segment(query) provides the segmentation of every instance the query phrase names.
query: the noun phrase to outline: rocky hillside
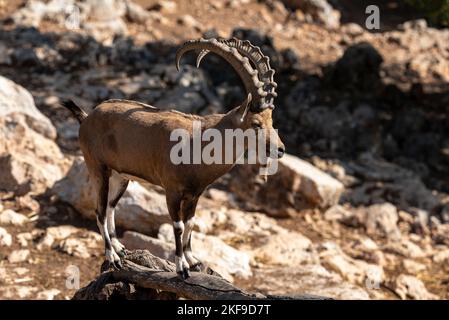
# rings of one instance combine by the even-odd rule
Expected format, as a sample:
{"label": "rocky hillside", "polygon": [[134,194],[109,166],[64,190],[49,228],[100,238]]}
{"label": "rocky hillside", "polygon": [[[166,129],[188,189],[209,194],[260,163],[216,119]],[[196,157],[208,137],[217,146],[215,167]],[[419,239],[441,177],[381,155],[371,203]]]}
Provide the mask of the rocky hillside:
{"label": "rocky hillside", "polygon": [[[92,219],[94,207],[87,172],[77,143],[78,123],[58,104],[69,97],[88,110],[107,98],[133,99],[163,108],[198,114],[227,111],[242,100],[243,93],[238,79],[220,59],[207,55],[200,70],[194,67],[192,56],[178,73],[173,62],[176,49],[184,40],[201,37],[235,37],[250,40],[270,56],[280,92],[275,111],[275,122],[290,154],[281,160],[279,172],[264,184],[255,173],[255,168],[239,166],[208,189],[198,206],[193,245],[196,255],[229,280],[246,289],[271,294],[316,294],[342,299],[448,299],[449,223],[449,143],[447,109],[449,102],[449,30],[429,27],[425,20],[398,21],[397,14],[382,6],[386,29],[373,33],[350,21],[363,21],[364,10],[346,1],[307,1],[247,0],[175,1],[126,0],[0,1],[0,216],[0,299],[70,299],[76,289],[66,280],[77,273],[82,287],[95,277],[102,262],[102,240]],[[173,238],[162,189],[133,182],[118,205],[117,220],[123,242],[129,249],[146,248],[159,257],[173,260]]]}

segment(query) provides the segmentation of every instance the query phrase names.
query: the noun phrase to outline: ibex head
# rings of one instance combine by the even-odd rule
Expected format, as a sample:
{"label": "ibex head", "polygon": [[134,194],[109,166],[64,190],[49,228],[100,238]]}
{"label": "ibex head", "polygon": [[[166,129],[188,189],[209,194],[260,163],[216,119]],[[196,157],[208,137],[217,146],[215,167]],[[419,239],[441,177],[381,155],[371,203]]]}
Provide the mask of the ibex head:
{"label": "ibex head", "polygon": [[277,85],[274,79],[275,70],[270,67],[269,57],[263,54],[259,47],[252,45],[249,41],[245,40],[244,41],[234,38],[229,40],[219,39],[208,39],[192,40],[187,42],[179,48],[176,54],[176,64],[178,71],[180,60],[186,52],[197,49],[201,50],[197,58],[197,67],[199,67],[202,59],[210,52],[217,54],[228,62],[239,75],[245,87],[247,94],[245,101],[240,105],[229,112],[229,116],[234,117],[236,127],[245,130],[251,128],[257,130],[265,130],[266,134],[263,136],[265,140],[267,156],[274,158],[278,158],[282,157],[285,151],[285,147],[277,133],[273,127],[272,112],[274,108],[274,98],[278,95],[275,91]]}

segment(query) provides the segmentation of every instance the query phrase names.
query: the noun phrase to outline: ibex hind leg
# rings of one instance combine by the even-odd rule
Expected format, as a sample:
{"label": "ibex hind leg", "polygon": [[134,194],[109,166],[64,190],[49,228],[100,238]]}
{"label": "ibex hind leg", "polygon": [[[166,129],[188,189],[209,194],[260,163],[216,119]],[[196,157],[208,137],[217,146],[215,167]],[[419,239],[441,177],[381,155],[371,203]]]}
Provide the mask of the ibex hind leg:
{"label": "ibex hind leg", "polygon": [[90,174],[95,188],[97,192],[97,206],[96,208],[97,224],[104,241],[105,251],[105,256],[108,261],[110,265],[119,270],[122,266],[120,258],[112,246],[111,240],[109,235],[109,231],[107,225],[107,210],[108,204],[109,182],[110,170],[103,166],[94,168],[88,165]]}
{"label": "ibex hind leg", "polygon": [[109,185],[108,202],[106,214],[107,226],[109,234],[111,240],[111,244],[117,254],[122,257],[125,255],[126,251],[125,246],[121,243],[119,241],[117,237],[115,223],[115,208],[120,199],[123,195],[130,181],[120,176],[117,172],[113,171],[109,179]]}
{"label": "ibex hind leg", "polygon": [[186,279],[190,277],[189,266],[185,258],[183,251],[182,239],[184,231],[184,224],[182,220],[181,212],[182,200],[182,196],[178,194],[171,193],[167,193],[167,204],[169,213],[173,222],[173,226],[175,241],[175,259],[176,271],[182,279]]}
{"label": "ibex hind leg", "polygon": [[183,238],[183,248],[184,254],[188,264],[191,271],[195,271],[200,272],[204,270],[204,266],[202,262],[200,261],[193,255],[192,250],[191,244],[192,232],[194,223],[192,218],[185,223],[185,230]]}

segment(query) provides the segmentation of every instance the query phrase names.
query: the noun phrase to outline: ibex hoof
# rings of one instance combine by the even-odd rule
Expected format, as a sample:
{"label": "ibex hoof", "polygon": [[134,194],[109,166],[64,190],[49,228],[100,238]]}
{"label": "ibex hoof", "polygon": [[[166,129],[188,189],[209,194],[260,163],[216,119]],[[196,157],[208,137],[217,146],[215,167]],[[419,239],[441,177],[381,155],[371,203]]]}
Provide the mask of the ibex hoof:
{"label": "ibex hoof", "polygon": [[119,242],[120,241],[116,238],[112,238],[114,239],[111,239],[111,243],[114,250],[118,255],[118,256],[123,257],[126,255],[127,251],[125,248],[125,246]]}
{"label": "ibex hoof", "polygon": [[111,266],[116,270],[120,270],[123,266],[120,258],[117,253],[113,250],[106,250],[106,257],[109,263],[109,267],[111,267]]}
{"label": "ibex hoof", "polygon": [[198,262],[196,263],[190,267],[190,269],[191,271],[200,272],[204,270],[204,265],[200,262]]}
{"label": "ibex hoof", "polygon": [[123,267],[122,263],[119,259],[118,261],[114,261],[110,262],[109,263],[110,268],[112,265],[113,269],[118,270],[122,269]]}
{"label": "ibex hoof", "polygon": [[178,271],[177,273],[180,278],[184,280],[188,279],[190,277],[190,273],[188,269],[187,268],[183,268],[182,271]]}

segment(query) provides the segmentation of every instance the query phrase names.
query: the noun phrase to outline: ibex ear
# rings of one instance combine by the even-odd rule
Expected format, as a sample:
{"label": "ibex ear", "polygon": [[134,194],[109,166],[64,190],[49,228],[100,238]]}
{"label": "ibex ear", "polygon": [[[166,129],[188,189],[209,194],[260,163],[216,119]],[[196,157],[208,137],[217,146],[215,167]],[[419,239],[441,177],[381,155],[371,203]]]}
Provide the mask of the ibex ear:
{"label": "ibex ear", "polygon": [[248,114],[249,108],[252,98],[252,97],[251,93],[248,93],[247,97],[243,103],[238,107],[237,114],[239,121],[242,122],[244,121],[247,114]]}

